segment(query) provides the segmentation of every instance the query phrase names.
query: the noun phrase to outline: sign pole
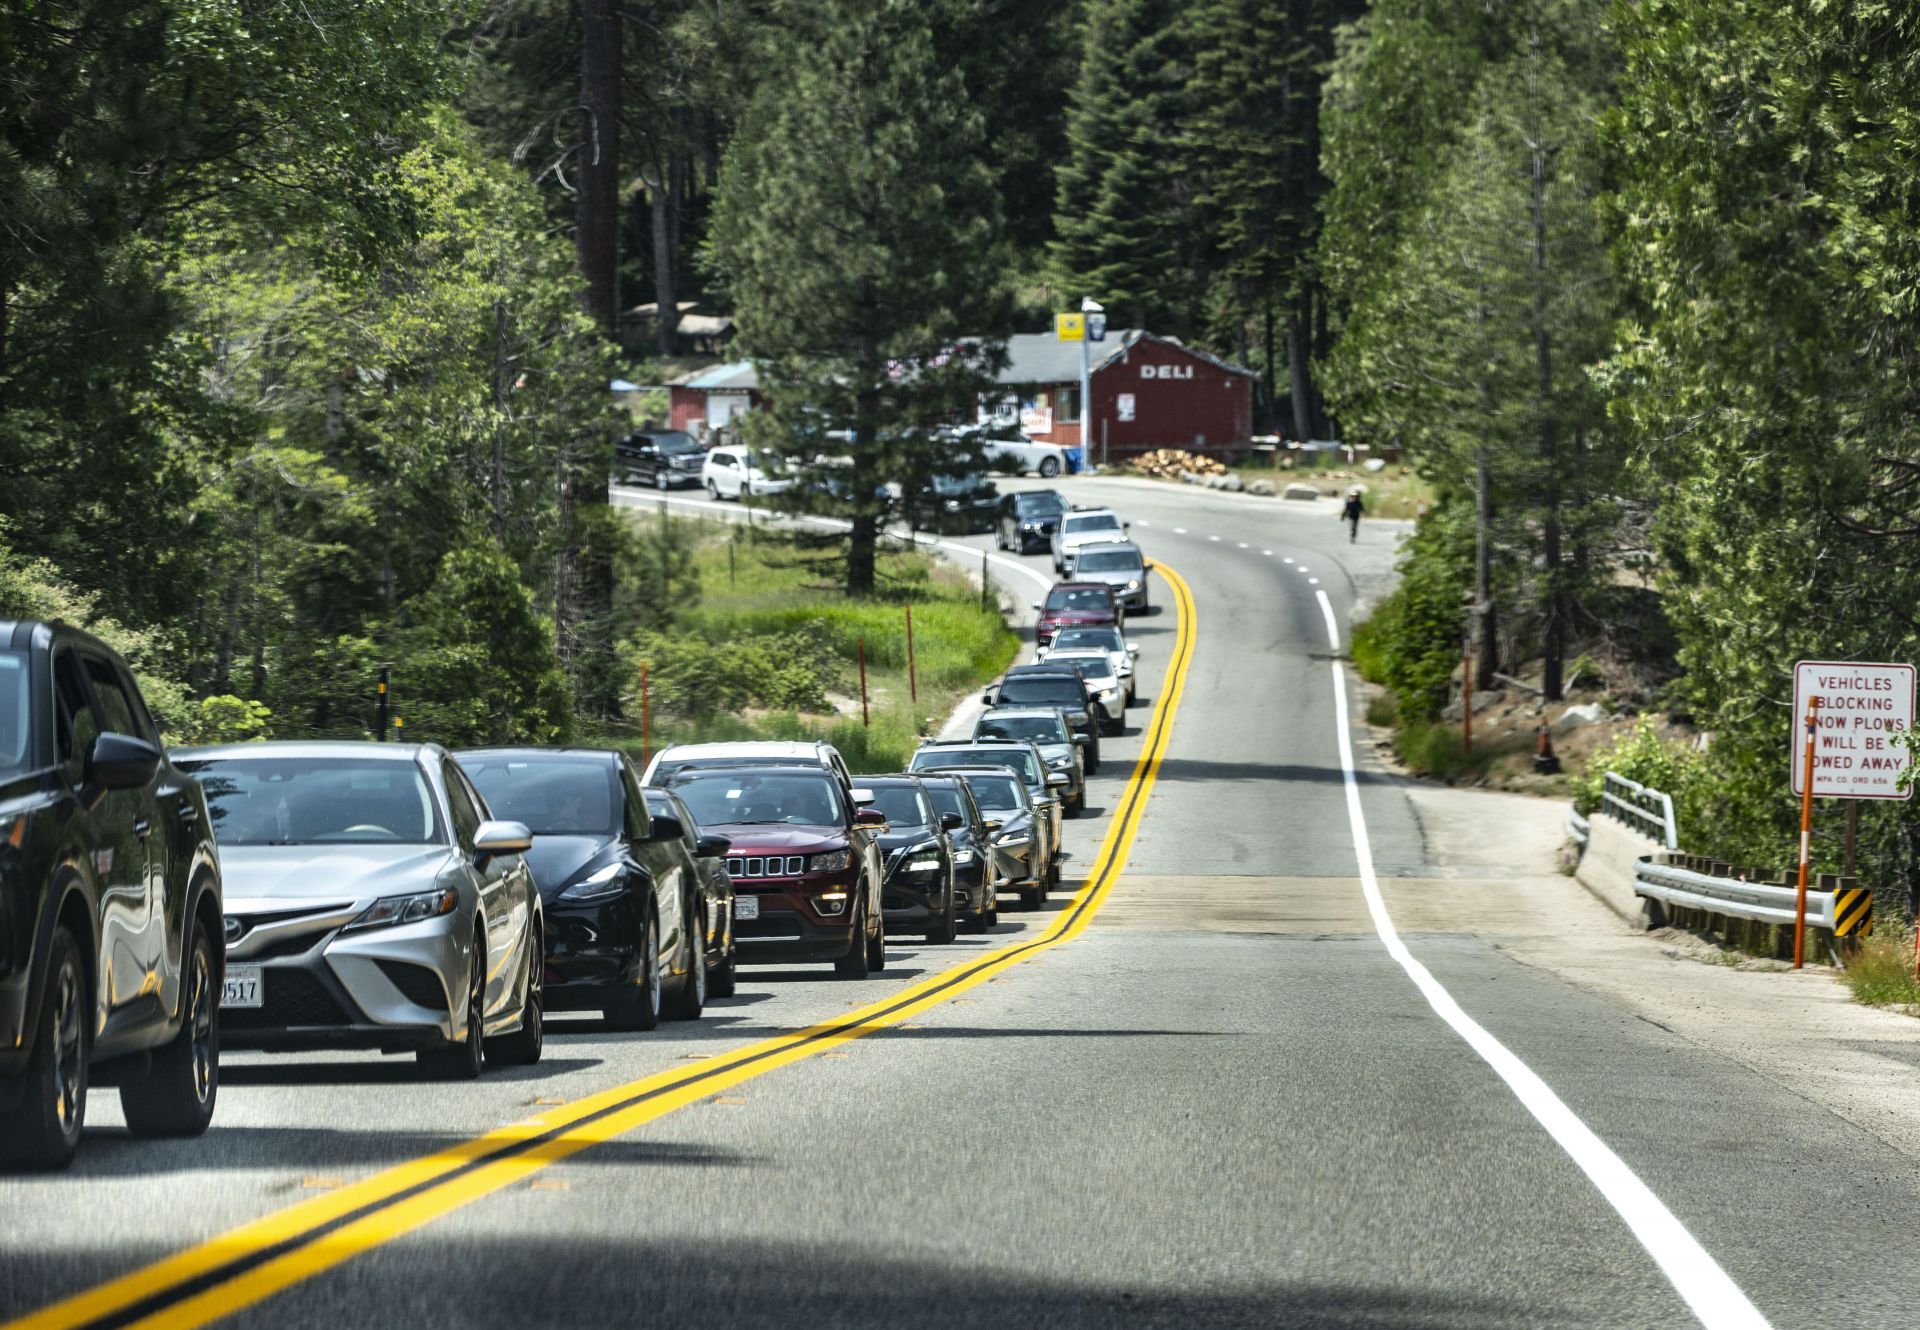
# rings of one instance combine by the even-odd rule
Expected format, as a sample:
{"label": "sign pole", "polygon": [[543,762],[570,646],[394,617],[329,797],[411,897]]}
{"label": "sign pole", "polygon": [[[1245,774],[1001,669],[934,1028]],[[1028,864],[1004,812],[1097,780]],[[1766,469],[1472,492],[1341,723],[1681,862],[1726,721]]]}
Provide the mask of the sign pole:
{"label": "sign pole", "polygon": [[1802,803],[1797,886],[1793,968],[1800,969],[1803,965],[1806,910],[1810,851],[1810,838],[1813,800],[1815,740],[1820,696],[1809,697],[1805,723],[1804,764],[1802,768]]}
{"label": "sign pole", "polygon": [[857,639],[857,651],[861,694],[863,727],[869,726],[867,674],[864,647],[864,637]]}
{"label": "sign pole", "polygon": [[1463,753],[1470,753],[1472,741],[1472,670],[1471,637],[1463,639]]}
{"label": "sign pole", "polygon": [[377,740],[384,743],[388,740],[390,709],[390,667],[382,666],[379,671],[377,686]]}

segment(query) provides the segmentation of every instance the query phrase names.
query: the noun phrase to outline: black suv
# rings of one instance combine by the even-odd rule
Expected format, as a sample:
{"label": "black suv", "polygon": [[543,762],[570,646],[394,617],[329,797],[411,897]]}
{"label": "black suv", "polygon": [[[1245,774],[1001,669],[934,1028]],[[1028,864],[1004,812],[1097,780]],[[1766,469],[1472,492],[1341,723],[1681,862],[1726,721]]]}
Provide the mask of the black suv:
{"label": "black suv", "polygon": [[677,486],[698,487],[706,451],[690,434],[679,430],[653,430],[633,433],[617,441],[615,447],[616,470],[628,484],[647,484],[664,491]]}
{"label": "black suv", "polygon": [[1047,549],[1060,518],[1069,509],[1066,500],[1058,491],[1048,489],[1011,492],[1001,496],[995,520],[995,535],[997,548],[1025,554],[1036,548]]}
{"label": "black suv", "polygon": [[128,1128],[136,1135],[197,1135],[212,1117],[218,1083],[218,1011],[223,975],[221,881],[206,801],[198,785],[169,763],[147,706],[124,663],[103,643],[70,627],[0,619],[0,1161],[19,1166],[58,1168],[72,1161],[82,1129],[89,1081],[119,1085]]}
{"label": "black suv", "polygon": [[1075,736],[1088,736],[1085,756],[1085,772],[1090,775],[1098,772],[1100,765],[1100,714],[1098,706],[1089,696],[1083,678],[1065,662],[1054,666],[1044,663],[1010,668],[998,683],[987,688],[981,699],[990,707],[1039,706],[1059,707]]}

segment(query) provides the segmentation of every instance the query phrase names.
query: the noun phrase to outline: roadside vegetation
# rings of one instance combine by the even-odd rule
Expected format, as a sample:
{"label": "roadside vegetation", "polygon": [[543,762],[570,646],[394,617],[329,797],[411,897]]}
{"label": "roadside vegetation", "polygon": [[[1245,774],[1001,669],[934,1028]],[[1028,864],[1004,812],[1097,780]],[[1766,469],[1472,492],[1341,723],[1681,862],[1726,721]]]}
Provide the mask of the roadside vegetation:
{"label": "roadside vegetation", "polygon": [[[637,755],[641,744],[639,671],[647,665],[654,751],[666,743],[756,739],[826,739],[860,770],[899,770],[922,738],[936,730],[960,698],[1004,670],[1018,650],[1018,637],[1007,627],[997,598],[983,605],[978,582],[922,550],[886,541],[879,552],[874,593],[850,598],[809,540],[782,529],[688,519],[642,509],[631,514],[632,539],[622,569],[620,598],[654,596],[664,584],[672,596],[620,642],[625,719],[605,736]],[[858,661],[863,643],[867,667],[869,723],[861,722]],[[912,609],[915,693],[909,674],[905,619]]]}

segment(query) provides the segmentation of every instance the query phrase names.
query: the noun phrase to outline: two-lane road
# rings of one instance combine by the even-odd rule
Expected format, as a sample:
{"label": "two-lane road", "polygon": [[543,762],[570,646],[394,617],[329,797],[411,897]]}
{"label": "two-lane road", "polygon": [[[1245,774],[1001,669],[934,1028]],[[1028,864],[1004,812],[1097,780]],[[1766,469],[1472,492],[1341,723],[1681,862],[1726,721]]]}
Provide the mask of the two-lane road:
{"label": "two-lane road", "polygon": [[[199,1142],[121,1140],[109,1094],[95,1096],[92,1137],[68,1176],[0,1179],[0,1315],[54,1305],[41,1324],[379,1325],[1607,1327],[1759,1324],[1745,1297],[1776,1325],[1889,1326],[1920,1277],[1920,1263],[1876,1243],[1872,1280],[1851,1278],[1864,1228],[1909,1232],[1920,1212],[1911,1164],[1741,1064],[1699,1048],[1501,950],[1475,915],[1476,876],[1407,791],[1343,743],[1336,647],[1355,602],[1386,584],[1396,531],[1369,525],[1352,547],[1330,513],[1172,487],[1080,477],[1062,483],[1077,502],[1113,502],[1146,550],[1192,591],[1190,606],[1156,579],[1158,613],[1141,621],[1141,704],[1068,834],[1080,896],[949,947],[900,946],[886,975],[855,986],[810,971],[745,973],[738,998],[713,1003],[707,1020],[631,1037],[556,1018],[542,1065],[455,1087],[414,1081],[411,1063],[325,1056],[230,1058],[216,1127]],[[1003,556],[998,573],[1024,602],[1048,579],[1045,558]],[[1498,836],[1467,859],[1498,873]],[[1397,920],[1406,937],[1398,956],[1381,937]]]}

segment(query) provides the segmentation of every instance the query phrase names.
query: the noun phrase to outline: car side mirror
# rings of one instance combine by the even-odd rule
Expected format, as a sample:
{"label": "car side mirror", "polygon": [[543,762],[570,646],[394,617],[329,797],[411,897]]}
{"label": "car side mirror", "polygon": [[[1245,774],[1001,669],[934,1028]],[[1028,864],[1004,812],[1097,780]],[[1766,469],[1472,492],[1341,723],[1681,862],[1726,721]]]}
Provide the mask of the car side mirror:
{"label": "car side mirror", "polygon": [[1151,571],[1154,566],[1153,562],[1150,560],[1143,560],[1142,565],[1143,571]]}
{"label": "car side mirror", "polygon": [[142,788],[151,783],[157,775],[162,759],[159,749],[141,738],[105,731],[97,736],[88,757],[86,775],[87,781],[103,790],[125,790]]}
{"label": "car side mirror", "polygon": [[695,844],[695,853],[701,857],[723,857],[729,852],[732,843],[729,837],[709,834],[705,834],[698,837]]}
{"label": "car side mirror", "polygon": [[490,820],[481,823],[474,833],[474,849],[478,858],[485,859],[495,856],[525,853],[532,845],[532,835],[525,824],[513,821]]}
{"label": "car side mirror", "polygon": [[1130,530],[1130,520],[1123,520],[1122,526],[1124,530]]}
{"label": "car side mirror", "polygon": [[1091,743],[1091,736],[1083,733],[1078,733],[1070,736],[1073,743],[1079,746],[1089,746]]}
{"label": "car side mirror", "polygon": [[948,812],[940,814],[940,826],[947,831],[959,830],[965,822],[959,814]]}
{"label": "car side mirror", "polygon": [[1070,726],[1078,728],[1083,728],[1087,726],[1088,719],[1085,714],[1076,712],[1066,716],[1067,721]]}
{"label": "car side mirror", "polygon": [[1139,657],[1140,647],[1136,644],[1128,644],[1126,649],[1129,656],[1135,658]]}
{"label": "car side mirror", "polygon": [[856,825],[867,827],[886,828],[889,824],[886,814],[878,808],[863,807],[856,810]]}
{"label": "car side mirror", "polygon": [[1035,601],[1030,603],[1031,608],[1036,611],[1043,610],[1042,602]]}
{"label": "car side mirror", "polygon": [[995,833],[1001,830],[1004,824],[1000,819],[989,819],[983,821],[981,825],[984,832],[990,834]]}
{"label": "car side mirror", "polygon": [[993,695],[990,689],[982,693],[981,698],[981,702],[990,706],[993,702]]}
{"label": "car side mirror", "polygon": [[675,816],[662,814],[650,816],[647,843],[654,843],[680,839],[685,836],[685,825]]}

